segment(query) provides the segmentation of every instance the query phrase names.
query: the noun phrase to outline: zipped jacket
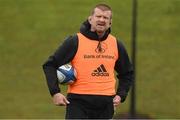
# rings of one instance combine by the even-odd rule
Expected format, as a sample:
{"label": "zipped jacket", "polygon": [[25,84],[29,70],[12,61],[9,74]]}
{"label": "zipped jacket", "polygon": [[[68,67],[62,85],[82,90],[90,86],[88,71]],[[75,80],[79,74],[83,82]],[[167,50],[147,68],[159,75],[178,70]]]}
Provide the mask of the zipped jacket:
{"label": "zipped jacket", "polygon": [[[47,83],[50,93],[52,96],[57,93],[62,92],[58,83],[58,79],[56,73],[57,68],[62,65],[69,63],[73,60],[77,52],[78,48],[78,37],[76,33],[75,35],[67,37],[64,41],[58,48],[53,55],[49,56],[49,57],[45,62],[43,65],[43,69],[46,77]],[[116,72],[116,76],[118,80],[118,83],[116,93],[118,95],[121,97],[121,102],[124,102],[131,86],[134,79],[134,74],[132,65],[129,58],[126,50],[123,44],[118,40],[117,39],[118,57],[115,63],[114,69]],[[89,31],[91,26],[88,21],[85,21],[82,25],[80,29],[80,33],[91,40],[98,41],[97,44],[97,50],[101,51],[102,49],[102,42],[107,38],[111,31],[109,28],[105,33],[103,37],[99,38],[96,32]]]}

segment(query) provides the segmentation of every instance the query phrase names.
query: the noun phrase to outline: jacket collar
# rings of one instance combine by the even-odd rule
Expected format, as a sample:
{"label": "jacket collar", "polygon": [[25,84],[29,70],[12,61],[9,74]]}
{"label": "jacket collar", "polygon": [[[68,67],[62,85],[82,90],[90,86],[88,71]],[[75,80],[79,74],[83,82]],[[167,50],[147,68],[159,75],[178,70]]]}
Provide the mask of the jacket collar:
{"label": "jacket collar", "polygon": [[102,41],[106,39],[110,33],[111,32],[110,28],[106,31],[103,37],[99,39],[99,38],[96,32],[94,32],[90,31],[91,26],[89,22],[88,21],[87,19],[85,22],[84,21],[80,28],[80,33],[82,33],[82,34],[90,39],[95,40]]}

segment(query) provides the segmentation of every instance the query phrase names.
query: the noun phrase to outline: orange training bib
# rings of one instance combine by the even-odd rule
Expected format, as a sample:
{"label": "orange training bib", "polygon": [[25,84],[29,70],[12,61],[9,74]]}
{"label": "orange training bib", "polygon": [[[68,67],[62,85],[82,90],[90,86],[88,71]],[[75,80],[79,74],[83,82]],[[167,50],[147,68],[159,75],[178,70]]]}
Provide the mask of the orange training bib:
{"label": "orange training bib", "polygon": [[84,94],[97,95],[114,95],[115,93],[115,84],[116,82],[114,74],[114,69],[115,63],[118,58],[118,55],[117,42],[115,37],[109,34],[106,40],[102,41],[101,42],[101,50],[97,48],[99,41],[93,40],[91,40],[80,33],[78,33],[78,49],[76,54],[74,58],[71,63],[76,70],[77,72],[77,79],[75,83],[71,85],[68,86],[68,93]]}

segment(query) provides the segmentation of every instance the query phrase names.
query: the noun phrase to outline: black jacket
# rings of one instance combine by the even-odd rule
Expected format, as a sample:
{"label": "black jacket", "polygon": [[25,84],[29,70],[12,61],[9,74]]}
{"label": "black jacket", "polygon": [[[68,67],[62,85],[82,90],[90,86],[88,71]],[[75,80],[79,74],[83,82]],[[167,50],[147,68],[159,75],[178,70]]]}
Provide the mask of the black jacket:
{"label": "black jacket", "polygon": [[[69,63],[74,57],[77,51],[78,47],[78,39],[77,35],[73,35],[75,36],[71,36],[65,39],[64,43],[58,48],[54,54],[49,57],[47,61],[43,64],[43,70],[44,70],[47,81],[48,87],[51,95],[53,95],[56,93],[61,92],[59,86],[56,74],[56,69],[60,66]],[[115,68],[114,68],[117,73],[117,77],[119,81],[116,95],[120,95],[121,99],[121,102],[124,102],[125,100],[131,85],[132,85],[133,79],[133,71],[132,64],[131,64],[127,53],[124,46],[123,45],[119,40],[117,43],[119,57],[115,64]],[[85,21],[82,25],[80,29],[80,32],[87,37],[91,39],[99,41],[99,43],[97,46],[99,49],[101,46],[101,41],[105,40],[110,32],[110,30],[109,28],[101,39],[98,38],[98,36],[96,32],[92,32],[90,31],[90,27],[91,27],[88,21]]]}

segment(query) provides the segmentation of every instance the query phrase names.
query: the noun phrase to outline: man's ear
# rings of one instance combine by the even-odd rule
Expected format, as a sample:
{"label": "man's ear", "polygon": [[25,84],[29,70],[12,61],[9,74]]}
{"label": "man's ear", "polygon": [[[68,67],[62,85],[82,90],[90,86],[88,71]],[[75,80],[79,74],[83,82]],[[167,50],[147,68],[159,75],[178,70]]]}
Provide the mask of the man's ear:
{"label": "man's ear", "polygon": [[111,25],[112,23],[112,19],[111,19],[109,24]]}
{"label": "man's ear", "polygon": [[91,16],[89,16],[88,19],[89,23],[91,23]]}
{"label": "man's ear", "polygon": [[112,24],[112,18],[109,23],[110,28]]}

